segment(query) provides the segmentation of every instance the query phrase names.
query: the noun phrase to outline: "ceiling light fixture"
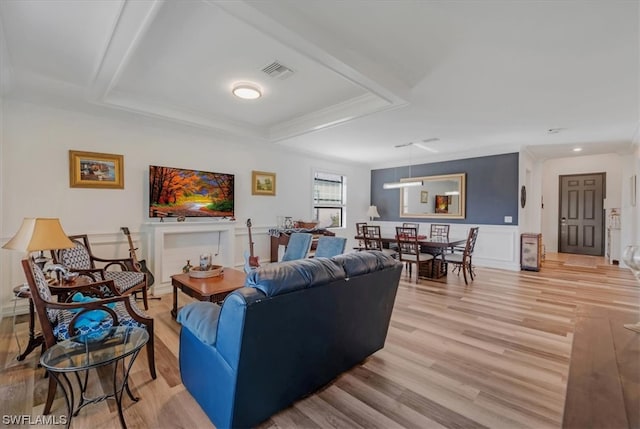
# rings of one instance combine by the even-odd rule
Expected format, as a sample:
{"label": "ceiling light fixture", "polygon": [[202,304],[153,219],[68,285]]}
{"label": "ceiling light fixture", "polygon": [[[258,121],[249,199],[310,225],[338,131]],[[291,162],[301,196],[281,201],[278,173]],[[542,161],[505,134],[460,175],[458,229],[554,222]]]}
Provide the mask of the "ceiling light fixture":
{"label": "ceiling light fixture", "polygon": [[579,152],[583,150],[581,147],[576,147],[574,148],[573,149],[574,152]]}
{"label": "ceiling light fixture", "polygon": [[256,85],[248,83],[242,83],[234,85],[232,92],[236,97],[247,100],[254,100],[259,98],[262,96],[262,92],[260,90]]}
{"label": "ceiling light fixture", "polygon": [[417,143],[413,143],[413,145],[419,148],[432,153],[438,153],[438,150],[431,148],[422,143],[416,142]]}
{"label": "ceiling light fixture", "polygon": [[[388,182],[383,184],[383,189],[394,189],[399,188],[412,187],[423,186],[423,180],[412,179],[412,174],[411,170],[413,165],[409,164],[409,178],[402,179],[399,181],[392,182]],[[406,144],[400,144],[395,146],[396,148],[411,147],[416,144],[411,142]],[[398,168],[394,168],[394,176],[396,173]]]}
{"label": "ceiling light fixture", "polygon": [[383,189],[392,189],[410,187],[422,186],[423,185],[423,181],[402,181],[398,182],[394,182],[384,183],[383,185]]}

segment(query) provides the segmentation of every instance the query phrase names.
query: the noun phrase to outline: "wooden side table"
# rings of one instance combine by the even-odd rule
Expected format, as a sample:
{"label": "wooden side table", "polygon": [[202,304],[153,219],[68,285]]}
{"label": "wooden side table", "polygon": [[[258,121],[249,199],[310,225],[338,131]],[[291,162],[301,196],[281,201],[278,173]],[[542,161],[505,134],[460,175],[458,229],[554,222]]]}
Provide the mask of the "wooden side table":
{"label": "wooden side table", "polygon": [[[44,351],[44,336],[40,333],[36,334],[35,329],[35,310],[29,287],[25,284],[14,287],[13,290],[14,295],[18,298],[29,299],[29,340],[26,348],[24,352],[17,356],[17,361],[22,361],[34,350],[38,347],[42,347],[42,351]],[[69,283],[62,283],[70,285],[90,283],[86,277],[81,277]]]}
{"label": "wooden side table", "polygon": [[224,268],[223,275],[207,278],[196,278],[190,277],[188,273],[178,274],[172,276],[173,296],[173,307],[171,311],[171,315],[175,320],[178,310],[178,304],[177,295],[179,289],[187,295],[198,300],[203,301],[215,302],[223,299],[229,294],[235,290],[244,286],[246,275],[244,272],[230,268]]}
{"label": "wooden side table", "polygon": [[35,334],[35,311],[29,288],[24,285],[13,287],[13,292],[16,297],[28,299],[29,309],[29,340],[25,351],[17,357],[17,361],[22,361],[34,350],[38,347],[44,347],[44,338],[41,333]]}

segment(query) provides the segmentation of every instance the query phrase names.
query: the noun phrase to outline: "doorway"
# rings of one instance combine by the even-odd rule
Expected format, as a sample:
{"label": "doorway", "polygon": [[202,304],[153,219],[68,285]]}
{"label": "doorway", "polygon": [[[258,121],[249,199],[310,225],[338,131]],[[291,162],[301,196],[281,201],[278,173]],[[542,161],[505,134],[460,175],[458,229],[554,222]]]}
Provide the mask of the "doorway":
{"label": "doorway", "polygon": [[605,189],[606,173],[593,173],[591,174],[567,175],[560,175],[559,227],[559,252],[599,256],[604,256],[604,220],[603,201]]}

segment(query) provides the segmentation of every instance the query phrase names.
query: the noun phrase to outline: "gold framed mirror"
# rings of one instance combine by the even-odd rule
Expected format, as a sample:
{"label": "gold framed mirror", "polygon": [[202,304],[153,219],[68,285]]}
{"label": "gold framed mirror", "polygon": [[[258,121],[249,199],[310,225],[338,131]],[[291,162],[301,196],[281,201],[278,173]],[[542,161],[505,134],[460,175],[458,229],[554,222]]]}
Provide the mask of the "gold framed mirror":
{"label": "gold framed mirror", "polygon": [[422,181],[422,185],[400,188],[400,218],[435,218],[464,219],[466,215],[465,209],[466,195],[466,173],[461,173],[442,175],[405,178],[399,182],[409,182]]}

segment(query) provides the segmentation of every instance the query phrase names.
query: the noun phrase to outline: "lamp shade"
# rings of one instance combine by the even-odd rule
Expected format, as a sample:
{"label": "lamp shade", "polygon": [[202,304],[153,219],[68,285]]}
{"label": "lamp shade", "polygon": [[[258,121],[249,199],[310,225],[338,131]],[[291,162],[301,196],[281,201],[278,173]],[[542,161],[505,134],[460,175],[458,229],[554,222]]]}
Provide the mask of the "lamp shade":
{"label": "lamp shade", "polygon": [[372,221],[373,219],[374,218],[379,218],[380,216],[375,205],[370,205],[367,211],[367,215]]}
{"label": "lamp shade", "polygon": [[73,243],[67,236],[62,228],[59,219],[55,218],[24,218],[23,222],[15,236],[6,243],[3,248],[8,249],[32,252],[37,251],[68,248],[74,247]]}

